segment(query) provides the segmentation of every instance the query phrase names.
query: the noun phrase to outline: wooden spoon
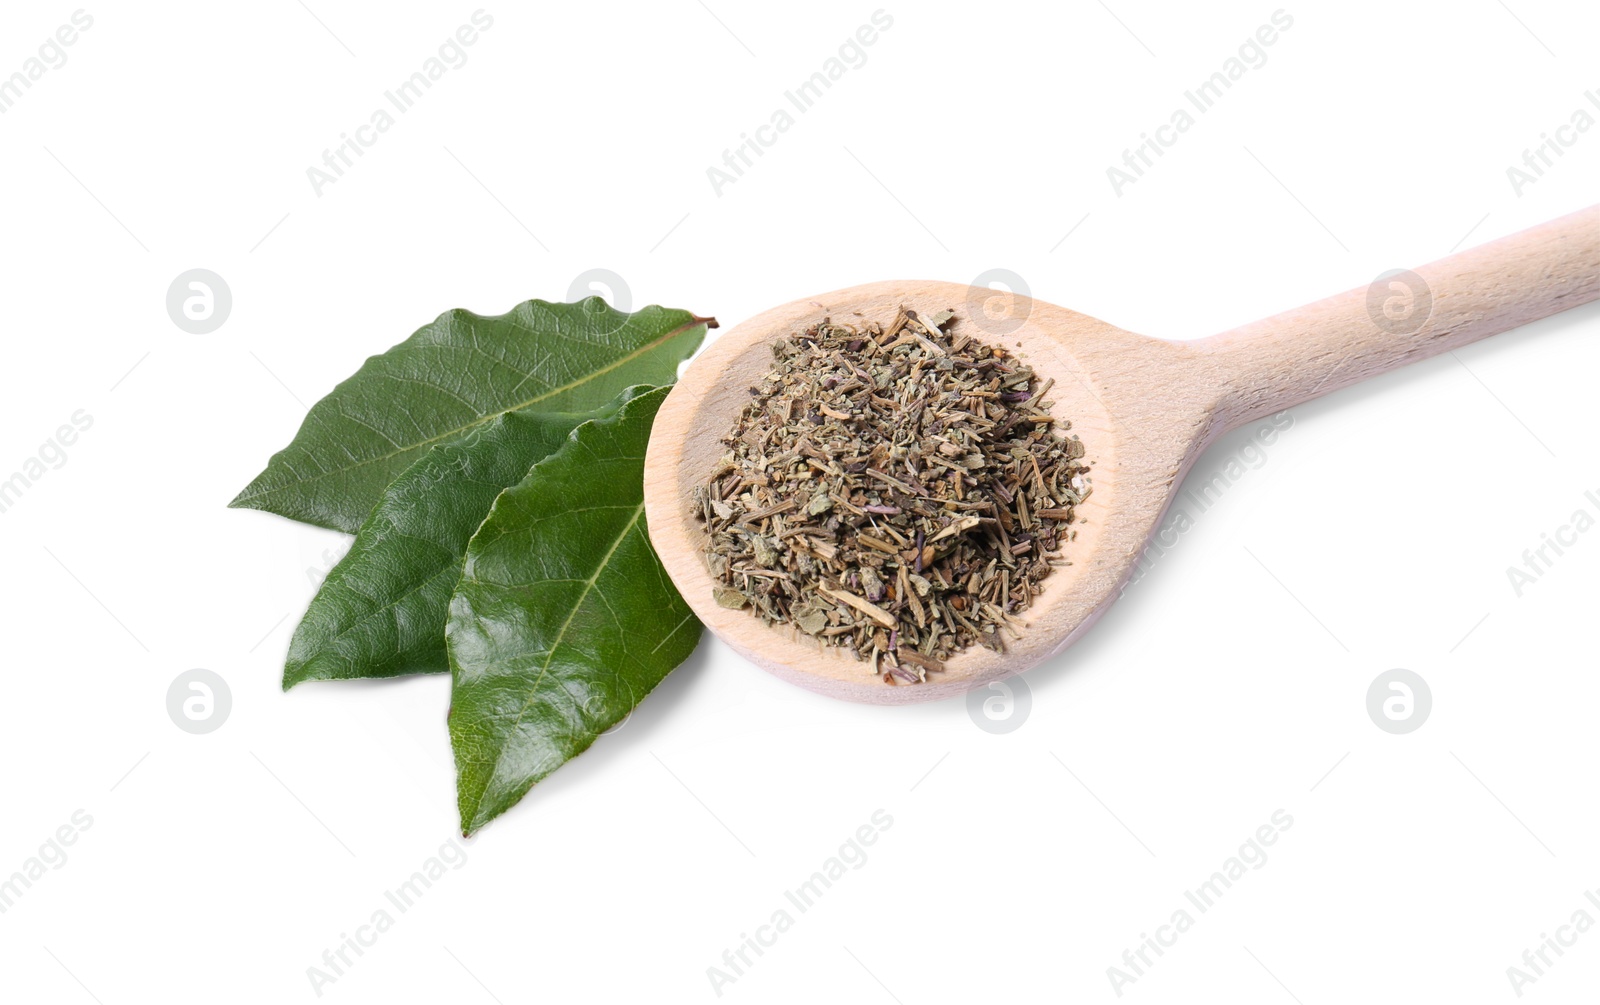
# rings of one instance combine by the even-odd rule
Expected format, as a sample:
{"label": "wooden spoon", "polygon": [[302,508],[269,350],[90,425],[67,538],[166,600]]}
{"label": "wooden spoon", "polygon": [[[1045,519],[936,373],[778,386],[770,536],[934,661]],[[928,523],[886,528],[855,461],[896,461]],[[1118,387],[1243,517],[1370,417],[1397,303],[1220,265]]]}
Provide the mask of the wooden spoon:
{"label": "wooden spoon", "polygon": [[[826,695],[855,701],[895,704],[939,699],[1026,670],[1077,640],[1119,594],[1184,476],[1207,445],[1229,430],[1370,377],[1600,298],[1600,205],[1418,268],[1209,338],[1180,343],[1135,335],[1091,317],[1024,296],[944,282],[892,281],[858,286],[786,304],[752,318],[723,335],[693,362],[661,408],[650,439],[645,471],[646,516],[651,539],[671,577],[701,620],[744,657],[787,681]],[[1001,653],[975,646],[953,656],[922,684],[886,683],[867,664],[836,648],[823,649],[792,626],[765,626],[748,610],[717,606],[702,552],[707,537],[690,500],[727,450],[721,443],[773,360],[769,344],[827,316],[852,324],[874,319],[887,326],[902,305],[922,311],[954,310],[956,329],[1023,354],[1042,379],[1054,378],[1052,414],[1067,420],[1087,447],[1094,492],[1078,509],[1077,535],[1061,552],[1072,564],[1054,569],[1024,617],[1029,627]]]}

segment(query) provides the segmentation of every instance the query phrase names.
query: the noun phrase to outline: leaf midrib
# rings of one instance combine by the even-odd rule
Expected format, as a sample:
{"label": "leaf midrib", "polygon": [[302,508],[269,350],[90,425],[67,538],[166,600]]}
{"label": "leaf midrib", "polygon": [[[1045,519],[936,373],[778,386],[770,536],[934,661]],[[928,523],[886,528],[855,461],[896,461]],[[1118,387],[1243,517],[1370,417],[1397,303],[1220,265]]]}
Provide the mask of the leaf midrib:
{"label": "leaf midrib", "polygon": [[[406,589],[398,596],[380,606],[362,612],[348,625],[338,630],[331,636],[322,641],[316,654],[301,662],[302,667],[311,665],[326,649],[338,644],[354,631],[365,627],[383,614],[392,610],[442,577],[454,571],[452,564],[448,558],[437,569],[427,575],[422,581]],[[358,596],[362,595],[351,587],[351,592]]]}
{"label": "leaf midrib", "polygon": [[[552,396],[586,384],[618,368],[651,351],[688,330],[706,324],[707,319],[695,318],[607,365],[567,384],[550,390],[525,401],[485,415],[454,429],[395,451],[320,473],[308,478],[300,478],[248,495],[242,493],[235,503],[262,498],[330,477],[344,474],[438,443],[504,415],[538,403]],[[355,417],[341,413],[346,419]]]}
{"label": "leaf midrib", "polygon": [[[612,542],[606,553],[597,564],[594,574],[587,580],[547,652],[545,661],[534,681],[528,686],[528,696],[511,724],[511,731],[519,727],[527,711],[531,706],[540,686],[571,624],[616,552],[631,533],[645,512],[642,499],[633,515]],[[475,823],[487,791],[506,753],[506,745],[502,743],[492,762],[482,762],[490,765],[483,787],[476,795],[472,809]]]}

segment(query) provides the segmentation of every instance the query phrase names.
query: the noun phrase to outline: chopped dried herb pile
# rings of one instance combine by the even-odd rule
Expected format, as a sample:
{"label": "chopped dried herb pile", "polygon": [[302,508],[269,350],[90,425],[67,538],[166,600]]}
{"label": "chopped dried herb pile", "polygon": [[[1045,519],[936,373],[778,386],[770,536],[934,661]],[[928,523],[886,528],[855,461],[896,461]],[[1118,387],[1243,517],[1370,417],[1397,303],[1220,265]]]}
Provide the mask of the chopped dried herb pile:
{"label": "chopped dried herb pile", "polygon": [[750,609],[768,624],[789,624],[823,644],[847,648],[887,683],[924,681],[953,654],[975,643],[997,650],[1026,628],[1022,617],[1069,536],[1075,508],[1090,492],[1082,442],[1063,434],[1069,423],[1048,414],[1051,380],[1037,381],[1031,369],[1005,350],[965,335],[949,310],[925,317],[903,307],[886,329],[874,320],[855,326],[826,319],[773,345],[774,362],[724,442],[730,449],[695,498],[708,532],[706,555],[719,605]]}

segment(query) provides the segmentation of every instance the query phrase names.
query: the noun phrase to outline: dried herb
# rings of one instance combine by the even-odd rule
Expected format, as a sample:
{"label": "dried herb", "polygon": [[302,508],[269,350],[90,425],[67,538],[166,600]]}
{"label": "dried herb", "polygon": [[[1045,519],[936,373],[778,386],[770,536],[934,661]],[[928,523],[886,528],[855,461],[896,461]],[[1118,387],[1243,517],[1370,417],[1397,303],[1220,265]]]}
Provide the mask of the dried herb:
{"label": "dried herb", "polygon": [[669,388],[663,387],[627,400],[611,415],[580,424],[561,449],[532,467],[520,483],[502,492],[469,544],[445,628],[453,680],[448,724],[458,770],[458,801],[464,833],[473,832],[520,800],[535,785],[626,718],[637,704],[695,649],[702,629],[663,568],[648,537],[644,515],[643,466],[650,429]]}
{"label": "dried herb", "polygon": [[391,483],[435,444],[461,439],[511,411],[580,413],[604,406],[629,386],[671,384],[681,362],[693,352],[715,320],[651,305],[631,314],[615,309],[596,296],[568,304],[529,300],[500,315],[487,316],[461,309],[449,310],[402,342],[373,357],[310,409],[297,435],[229,505],[264,510],[315,525],[352,533],[358,532]]}
{"label": "dried herb", "polygon": [[774,362],[724,442],[730,450],[695,496],[696,510],[708,530],[705,558],[715,580],[714,601],[725,607],[749,609],[769,625],[792,625],[797,635],[849,650],[888,683],[926,681],[950,656],[975,643],[998,651],[1027,627],[1022,617],[1070,536],[1075,507],[1091,493],[1084,446],[1050,410],[1050,379],[1043,380],[1011,353],[962,333],[950,310],[924,317],[902,306],[890,324],[821,321],[773,345]]}
{"label": "dried herb", "polygon": [[531,300],[498,317],[453,310],[363,366],[311,409],[297,436],[233,503],[356,534],[351,550],[325,580],[290,646],[283,683],[452,671],[449,735],[456,755],[458,803],[464,832],[473,832],[517,802],[530,788],[620,722],[696,645],[701,629],[661,565],[648,539],[643,515],[643,461],[650,428],[677,370],[716,320],[654,306],[629,314],[592,297],[569,305]]}

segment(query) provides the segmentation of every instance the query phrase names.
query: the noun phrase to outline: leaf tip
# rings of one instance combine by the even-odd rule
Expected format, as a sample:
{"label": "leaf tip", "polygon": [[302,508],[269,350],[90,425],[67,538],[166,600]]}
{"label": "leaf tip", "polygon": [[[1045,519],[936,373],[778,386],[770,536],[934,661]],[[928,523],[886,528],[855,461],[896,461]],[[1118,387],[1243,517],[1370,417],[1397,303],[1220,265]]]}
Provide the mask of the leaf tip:
{"label": "leaf tip", "polygon": [[[315,661],[298,655],[291,649],[290,657],[285,662],[282,680],[282,690],[286,692],[298,685],[312,680],[328,679],[328,675],[316,671],[313,665]],[[291,641],[291,648],[295,645]]]}
{"label": "leaf tip", "polygon": [[480,817],[479,812],[481,804],[469,807],[463,798],[458,800],[458,808],[460,820],[460,826],[463,837],[471,837],[484,826],[487,820]]}

